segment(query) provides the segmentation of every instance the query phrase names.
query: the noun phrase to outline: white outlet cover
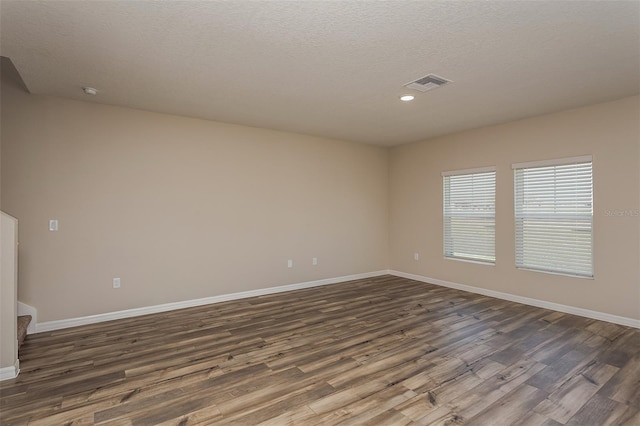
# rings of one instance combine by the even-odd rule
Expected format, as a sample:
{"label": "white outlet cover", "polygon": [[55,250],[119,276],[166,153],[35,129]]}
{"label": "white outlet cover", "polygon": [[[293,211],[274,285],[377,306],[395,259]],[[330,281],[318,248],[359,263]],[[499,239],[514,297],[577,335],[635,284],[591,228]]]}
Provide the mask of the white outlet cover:
{"label": "white outlet cover", "polygon": [[288,268],[292,268],[293,266],[293,260],[289,259],[287,262],[287,264]]}
{"label": "white outlet cover", "polygon": [[54,219],[53,220],[49,220],[49,231],[58,231],[58,220]]}
{"label": "white outlet cover", "polygon": [[119,278],[113,278],[113,288],[120,288],[121,284],[121,279]]}

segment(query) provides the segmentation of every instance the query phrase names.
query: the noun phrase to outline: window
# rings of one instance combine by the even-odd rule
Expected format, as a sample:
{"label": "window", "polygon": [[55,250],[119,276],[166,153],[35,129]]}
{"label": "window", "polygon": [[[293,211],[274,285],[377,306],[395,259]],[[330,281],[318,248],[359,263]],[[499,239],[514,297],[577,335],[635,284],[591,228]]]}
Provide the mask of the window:
{"label": "window", "polygon": [[516,266],[520,268],[585,277],[593,277],[592,237],[593,225],[593,204],[592,161],[591,156],[542,162],[514,164],[515,174],[515,220],[516,242]]}
{"label": "window", "polygon": [[495,168],[480,169],[443,173],[444,257],[451,258],[476,261],[488,263],[495,263],[495,183],[496,175]]}

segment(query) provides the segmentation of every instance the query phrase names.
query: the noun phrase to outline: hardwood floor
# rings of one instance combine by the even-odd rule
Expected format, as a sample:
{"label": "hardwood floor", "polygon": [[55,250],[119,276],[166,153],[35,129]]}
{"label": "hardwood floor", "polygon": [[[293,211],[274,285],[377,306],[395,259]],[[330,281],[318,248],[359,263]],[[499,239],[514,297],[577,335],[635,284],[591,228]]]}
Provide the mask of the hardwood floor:
{"label": "hardwood floor", "polygon": [[335,424],[512,425],[568,425],[640,424],[640,330],[393,277],[386,276],[62,330],[29,335],[21,351],[21,373],[17,379],[1,382],[0,417],[2,424],[66,425],[95,424],[123,425],[260,424]]}

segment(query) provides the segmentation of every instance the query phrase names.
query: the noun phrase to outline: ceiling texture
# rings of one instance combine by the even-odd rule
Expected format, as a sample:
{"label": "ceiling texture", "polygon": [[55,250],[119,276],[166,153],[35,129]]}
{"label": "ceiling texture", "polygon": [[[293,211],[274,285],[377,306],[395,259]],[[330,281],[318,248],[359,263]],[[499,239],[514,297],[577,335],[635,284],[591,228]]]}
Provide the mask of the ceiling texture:
{"label": "ceiling texture", "polygon": [[[620,98],[640,93],[640,1],[314,1],[10,1],[0,1],[0,54],[11,59],[31,93],[87,101],[386,146],[423,140],[440,135]],[[431,73],[454,82],[425,94],[402,86]],[[409,92],[417,97],[413,102],[401,102],[398,97]],[[82,86],[96,87],[98,96],[84,95]]]}

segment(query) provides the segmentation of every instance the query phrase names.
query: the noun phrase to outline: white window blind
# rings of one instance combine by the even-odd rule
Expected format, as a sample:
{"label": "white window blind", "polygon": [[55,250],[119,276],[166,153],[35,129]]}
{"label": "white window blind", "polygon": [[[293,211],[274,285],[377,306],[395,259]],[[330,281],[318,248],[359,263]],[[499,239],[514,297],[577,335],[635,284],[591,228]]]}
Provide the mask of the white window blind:
{"label": "white window blind", "polygon": [[444,252],[445,257],[491,263],[495,263],[495,191],[496,173],[494,168],[489,169],[479,169],[474,171],[450,172],[443,173],[443,186]]}
{"label": "white window blind", "polygon": [[553,161],[547,165],[536,163],[514,165],[515,173],[515,216],[516,238],[516,267],[584,277],[593,277],[592,237],[593,233],[593,198],[592,165],[591,156],[574,159]]}

